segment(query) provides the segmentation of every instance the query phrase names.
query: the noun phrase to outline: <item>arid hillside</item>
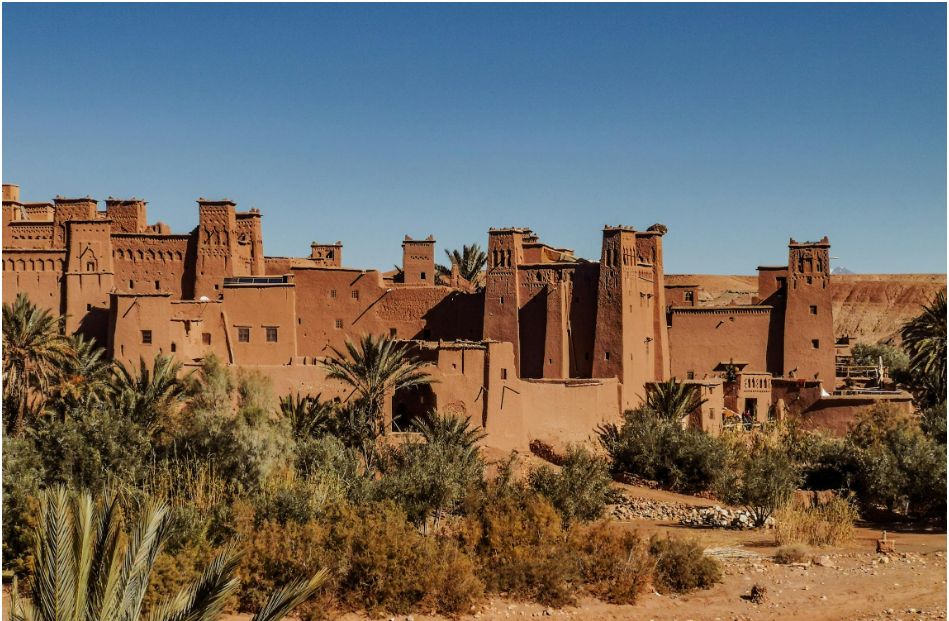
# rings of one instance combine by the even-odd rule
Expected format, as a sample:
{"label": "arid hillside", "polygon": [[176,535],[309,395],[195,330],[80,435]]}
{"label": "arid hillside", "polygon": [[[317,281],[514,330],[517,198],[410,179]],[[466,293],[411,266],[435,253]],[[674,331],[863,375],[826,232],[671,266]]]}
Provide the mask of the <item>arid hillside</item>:
{"label": "arid hillside", "polygon": [[[832,291],[835,322],[835,331],[838,336],[849,335],[862,342],[873,343],[894,338],[903,322],[917,314],[920,306],[931,300],[937,291],[947,291],[947,278],[946,274],[889,274],[875,275],[849,274],[832,276]],[[699,296],[701,304],[749,304],[757,293],[757,276],[689,275],[666,275],[669,284],[698,284],[705,292]]]}

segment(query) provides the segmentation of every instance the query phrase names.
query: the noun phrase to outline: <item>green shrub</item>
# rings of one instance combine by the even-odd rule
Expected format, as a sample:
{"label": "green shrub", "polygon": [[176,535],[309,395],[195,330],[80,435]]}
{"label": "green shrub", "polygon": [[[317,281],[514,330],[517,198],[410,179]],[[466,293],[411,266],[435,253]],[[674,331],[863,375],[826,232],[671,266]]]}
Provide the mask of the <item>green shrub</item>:
{"label": "green shrub", "polygon": [[810,554],[805,546],[794,544],[796,545],[786,545],[781,547],[775,552],[774,557],[775,562],[781,564],[789,564],[806,562]]}
{"label": "green shrub", "polygon": [[561,515],[565,528],[575,521],[592,521],[602,517],[606,506],[613,496],[608,464],[603,460],[591,455],[583,446],[570,446],[558,473],[549,466],[543,466],[530,472],[530,484],[533,489],[545,497]]}
{"label": "green shrub", "polygon": [[650,554],[654,557],[656,565],[655,583],[662,591],[669,592],[684,593],[699,589],[707,589],[721,580],[721,566],[716,560],[704,555],[704,550],[695,540],[653,537],[650,541]]}
{"label": "green shrub", "polygon": [[775,511],[789,504],[800,481],[800,477],[797,466],[781,446],[772,446],[764,436],[755,436],[752,440],[752,444],[740,466],[740,472],[733,484],[719,493],[727,503],[744,505],[752,515],[756,526],[762,526]]}
{"label": "green shrub", "polygon": [[939,404],[925,409],[921,414],[919,420],[920,426],[926,436],[940,444],[947,445],[947,406],[945,401]]}
{"label": "green shrub", "polygon": [[889,371],[890,375],[902,373],[910,366],[910,356],[897,347],[884,343],[871,344],[857,343],[851,348],[852,364],[859,366],[877,366],[882,358],[884,367]]}
{"label": "green shrub", "polygon": [[425,442],[411,441],[398,447],[389,447],[382,452],[379,464],[382,477],[378,484],[378,492],[381,498],[392,500],[402,508],[414,524],[427,531],[430,521],[436,530],[444,516],[454,511],[468,491],[483,482],[484,465],[475,446],[477,435],[469,441],[465,439],[469,423],[462,419],[454,423],[452,418],[432,413],[433,422],[420,424],[429,439]]}
{"label": "green shrub", "polygon": [[611,467],[614,472],[635,474],[677,491],[691,492],[715,489],[720,479],[727,474],[726,464],[729,456],[727,441],[691,428],[683,429],[679,423],[664,421],[648,407],[626,411],[623,426],[605,425],[598,430],[601,443],[608,453],[612,461]]}
{"label": "green shrub", "polygon": [[570,547],[577,556],[579,574],[589,593],[602,600],[617,604],[633,604],[645,592],[652,580],[655,564],[650,556],[648,543],[635,532],[621,530],[607,522],[600,521],[588,526],[575,527],[570,534]]}

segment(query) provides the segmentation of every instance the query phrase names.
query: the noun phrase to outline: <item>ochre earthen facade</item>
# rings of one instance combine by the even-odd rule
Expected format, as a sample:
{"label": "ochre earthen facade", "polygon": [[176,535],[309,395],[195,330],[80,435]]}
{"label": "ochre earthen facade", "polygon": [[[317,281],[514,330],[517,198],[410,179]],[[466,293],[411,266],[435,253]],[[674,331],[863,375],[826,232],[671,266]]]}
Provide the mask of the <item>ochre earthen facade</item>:
{"label": "ochre earthen facade", "polygon": [[[758,423],[787,411],[807,412],[821,399],[820,385],[834,390],[834,342],[827,238],[813,244],[791,241],[787,266],[759,268],[759,300],[752,306],[705,307],[696,286],[665,287],[661,224],[641,232],[625,226],[605,226],[599,261],[581,259],[568,249],[546,245],[526,227],[489,230],[485,289],[478,291],[456,275],[440,280],[435,273],[435,238],[404,238],[402,268],[392,273],[343,267],[342,243],[312,243],[308,257],[265,257],[260,210],[240,212],[232,200],[198,200],[198,225],[190,234],[173,235],[165,224],[147,225],[145,201],[108,199],[102,211],[94,198],[55,198],[51,203],[21,202],[17,185],[3,185],[3,301],[8,303],[23,291],[37,304],[67,315],[67,329],[95,338],[115,359],[126,365],[169,353],[192,366],[211,353],[237,367],[258,369],[272,377],[278,391],[347,396],[342,387],[326,379],[319,361],[350,339],[369,332],[413,342],[416,354],[430,362],[437,382],[428,388],[392,397],[386,408],[394,430],[434,407],[466,415],[486,427],[491,445],[521,449],[535,438],[558,442],[586,440],[600,423],[620,420],[622,410],[639,405],[651,384],[673,377],[697,383],[706,402],[690,423],[714,434],[729,424],[728,413],[752,411]],[[785,392],[806,381],[819,387],[815,397],[790,408]]]}

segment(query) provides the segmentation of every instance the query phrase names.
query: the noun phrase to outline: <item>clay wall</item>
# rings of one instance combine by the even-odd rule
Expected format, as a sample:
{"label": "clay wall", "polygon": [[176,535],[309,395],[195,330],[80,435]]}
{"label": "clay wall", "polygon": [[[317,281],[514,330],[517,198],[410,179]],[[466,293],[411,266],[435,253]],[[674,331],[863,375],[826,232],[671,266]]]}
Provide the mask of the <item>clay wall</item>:
{"label": "clay wall", "polygon": [[761,301],[768,301],[768,303],[775,303],[771,299],[773,295],[777,294],[781,295],[780,303],[783,304],[786,293],[788,270],[787,266],[758,266],[758,285],[757,298]]}
{"label": "clay wall", "polygon": [[724,372],[726,364],[732,361],[743,370],[751,372],[768,372],[768,353],[771,309],[767,307],[729,306],[720,307],[672,308],[669,331],[670,341],[671,376],[683,379],[689,378],[690,372],[695,379],[720,376]]}
{"label": "clay wall", "polygon": [[219,295],[223,278],[233,276],[243,269],[244,264],[237,265],[236,251],[237,241],[235,203],[227,199],[220,201],[212,201],[199,199],[199,222],[196,245],[196,264],[194,297],[198,299],[203,296],[214,299]]}
{"label": "clay wall", "polygon": [[354,339],[363,334],[383,334],[409,340],[481,340],[483,293],[465,294],[446,287],[390,287],[384,283],[380,272],[340,268],[293,268],[297,302],[297,333],[298,355],[312,357],[327,355],[330,347],[343,348],[347,337]]}
{"label": "clay wall", "polygon": [[235,217],[237,232],[237,258],[239,265],[234,275],[265,275],[261,219],[260,210],[253,209],[248,212],[236,212]]}
{"label": "clay wall", "polygon": [[53,249],[56,236],[53,223],[43,223],[30,220],[12,220],[6,224],[3,234],[3,248],[32,249]]}
{"label": "clay wall", "polygon": [[3,255],[2,302],[12,303],[19,292],[27,292],[31,301],[43,308],[49,308],[55,314],[62,313],[62,275],[65,268],[66,250],[4,250]]}
{"label": "clay wall", "polygon": [[519,229],[489,230],[488,258],[486,278],[483,337],[486,339],[513,343],[516,373],[520,371],[519,360],[520,338],[519,315],[521,305],[519,301],[520,289],[518,282],[517,268],[523,261],[523,238],[526,231]]}
{"label": "clay wall", "polygon": [[913,407],[911,394],[904,392],[898,394],[884,395],[834,395],[817,400],[800,418],[804,429],[819,429],[827,431],[838,437],[845,436],[860,410],[883,403],[890,403],[905,414],[910,415]]}
{"label": "clay wall", "polygon": [[68,333],[79,332],[88,338],[93,338],[99,343],[107,342],[109,295],[113,288],[114,274],[111,240],[111,221],[98,219],[88,220],[73,219],[66,221],[68,242],[63,292],[64,298],[63,310],[66,315],[66,329]]}
{"label": "clay wall", "polygon": [[97,219],[97,201],[87,196],[86,198],[72,199],[57,196],[54,200],[55,206],[54,219],[53,248],[62,248],[66,246],[67,236],[67,220],[80,220],[87,221]]}
{"label": "clay wall", "polygon": [[181,361],[187,363],[199,363],[206,355],[215,354],[222,362],[232,362],[228,346],[222,302],[173,301],[168,293],[112,294],[109,315],[109,330],[108,353],[120,363],[138,365],[140,355],[149,364],[157,354],[168,355],[173,354]]}
{"label": "clay wall", "polygon": [[227,327],[226,342],[233,357],[234,363],[239,365],[254,364],[267,365],[288,364],[297,355],[295,290],[293,284],[281,285],[235,285],[225,284],[222,299],[222,314]]}
{"label": "clay wall", "polygon": [[115,270],[115,287],[118,292],[170,292],[173,299],[192,298],[194,286],[194,252],[192,248],[193,240],[189,235],[114,234],[112,238]]}

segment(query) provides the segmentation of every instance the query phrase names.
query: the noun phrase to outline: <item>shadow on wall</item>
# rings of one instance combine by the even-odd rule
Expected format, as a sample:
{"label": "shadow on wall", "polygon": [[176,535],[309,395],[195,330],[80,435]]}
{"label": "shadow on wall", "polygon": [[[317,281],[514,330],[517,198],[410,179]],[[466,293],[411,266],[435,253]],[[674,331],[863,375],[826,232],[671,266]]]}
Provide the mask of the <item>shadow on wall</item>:
{"label": "shadow on wall", "polygon": [[448,341],[459,340],[480,341],[483,337],[484,309],[484,291],[473,293],[453,292],[442,299],[422,316],[425,322],[426,329],[412,338],[427,340],[443,340]]}
{"label": "shadow on wall", "polygon": [[397,391],[393,397],[392,408],[392,419],[391,430],[397,432],[418,431],[414,424],[416,418],[425,418],[430,412],[438,410],[437,398],[430,384]]}

